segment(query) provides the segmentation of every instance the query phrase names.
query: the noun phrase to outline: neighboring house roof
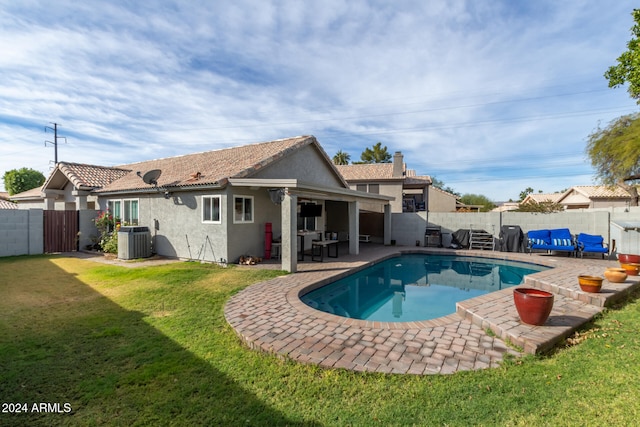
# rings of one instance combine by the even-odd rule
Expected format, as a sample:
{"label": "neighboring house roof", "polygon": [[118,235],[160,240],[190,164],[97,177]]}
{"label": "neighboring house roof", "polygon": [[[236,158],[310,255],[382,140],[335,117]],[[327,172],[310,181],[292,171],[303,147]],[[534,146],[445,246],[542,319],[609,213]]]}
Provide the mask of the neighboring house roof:
{"label": "neighboring house roof", "polygon": [[[431,188],[432,190],[443,194],[452,198],[459,199],[459,196],[456,195],[452,193],[446,191],[440,188],[433,186]],[[430,181],[430,177],[428,177],[429,179]]]}
{"label": "neighboring house roof", "polygon": [[9,193],[7,192],[0,192],[0,200],[9,200]]}
{"label": "neighboring house roof", "polygon": [[[250,178],[265,167],[273,164],[304,146],[315,145],[328,164],[333,167],[333,163],[313,136],[301,136],[277,140],[224,149],[153,160],[118,166],[118,168],[129,170],[124,176],[95,191],[97,193],[102,193],[143,190],[148,190],[149,186],[140,177],[150,170],[161,170],[161,175],[157,181],[158,187],[178,187],[182,188],[208,186],[223,186],[231,179]],[[348,186],[338,171],[333,168],[336,177],[346,189]]]}
{"label": "neighboring house roof", "polygon": [[422,187],[432,184],[432,180],[430,176],[417,176],[413,175],[411,176],[407,176],[404,181],[404,186],[409,188],[413,186]]}
{"label": "neighboring house roof", "polygon": [[593,199],[603,198],[607,199],[616,198],[621,198],[626,199],[632,197],[629,193],[621,187],[617,186],[574,186],[564,193],[562,198],[571,192],[572,190],[583,195],[588,198]]}
{"label": "neighboring house roof", "polygon": [[18,209],[18,205],[17,204],[7,200],[0,198],[0,209]]}
{"label": "neighboring house roof", "polygon": [[396,177],[393,176],[393,163],[373,163],[371,164],[362,164],[340,165],[335,166],[337,169],[347,182],[352,181],[368,181],[391,180],[402,180],[406,176]]}
{"label": "neighboring house roof", "polygon": [[492,209],[492,212],[503,212],[516,210],[520,207],[518,202],[504,202],[502,203],[498,203],[498,205],[496,208]]}
{"label": "neighboring house roof", "polygon": [[9,196],[11,200],[20,200],[37,199],[41,199],[42,197],[42,185],[41,187],[37,187],[20,193],[14,194],[13,196]]}
{"label": "neighboring house roof", "polygon": [[559,199],[562,198],[565,193],[546,193],[548,194],[540,193],[536,194],[532,193],[525,197],[522,203],[527,203],[531,202],[540,203],[549,201],[554,202],[558,202]]}

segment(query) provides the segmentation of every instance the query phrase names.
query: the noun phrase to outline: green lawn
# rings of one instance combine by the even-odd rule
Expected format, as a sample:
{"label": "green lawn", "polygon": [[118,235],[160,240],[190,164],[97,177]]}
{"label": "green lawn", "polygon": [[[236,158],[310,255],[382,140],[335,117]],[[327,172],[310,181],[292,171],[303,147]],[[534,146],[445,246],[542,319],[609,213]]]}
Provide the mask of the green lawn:
{"label": "green lawn", "polygon": [[[544,358],[526,357],[495,369],[436,376],[407,376],[360,373],[301,365],[245,348],[223,318],[224,303],[238,290],[254,282],[274,277],[278,272],[186,263],[131,269],[54,256],[0,258],[0,400],[4,411],[27,407],[29,413],[11,414],[0,411],[0,425],[189,425],[357,425],[487,425],[636,425],[640,412],[640,303],[635,294],[623,307],[610,310],[574,339],[578,343]],[[47,412],[35,412],[42,402]]]}

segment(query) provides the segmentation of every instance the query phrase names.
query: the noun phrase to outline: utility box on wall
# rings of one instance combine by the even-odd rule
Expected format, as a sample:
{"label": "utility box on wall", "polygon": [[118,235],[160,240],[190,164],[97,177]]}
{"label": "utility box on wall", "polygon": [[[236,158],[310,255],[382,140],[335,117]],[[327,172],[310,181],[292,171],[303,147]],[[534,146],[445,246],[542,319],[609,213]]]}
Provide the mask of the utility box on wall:
{"label": "utility box on wall", "polygon": [[151,248],[151,234],[148,227],[140,226],[122,226],[118,232],[118,258],[126,260],[151,257],[152,253]]}

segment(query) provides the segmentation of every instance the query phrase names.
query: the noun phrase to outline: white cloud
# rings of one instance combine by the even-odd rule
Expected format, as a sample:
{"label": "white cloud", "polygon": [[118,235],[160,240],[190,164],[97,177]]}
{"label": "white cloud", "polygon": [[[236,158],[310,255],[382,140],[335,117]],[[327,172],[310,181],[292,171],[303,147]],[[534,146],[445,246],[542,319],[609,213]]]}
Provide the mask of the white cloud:
{"label": "white cloud", "polygon": [[[585,137],[599,124],[636,109],[623,89],[609,90],[602,75],[624,49],[632,23],[630,6],[591,1],[429,1],[391,2],[334,0],[323,2],[159,2],[153,7],[137,2],[60,2],[54,7],[39,1],[5,3],[0,14],[0,38],[10,41],[0,57],[0,137],[0,172],[25,166],[46,171],[53,149],[44,147],[44,126],[55,120],[69,143],[60,147],[61,160],[111,165],[303,134],[315,134],[330,155],[342,148],[356,161],[364,148],[380,141],[392,151],[402,150],[409,166],[422,174],[433,174],[462,193],[480,193],[496,200],[514,198],[527,186],[553,191],[586,181],[592,172],[582,157]],[[553,165],[553,156],[573,162],[536,170],[528,166],[540,158]]]}

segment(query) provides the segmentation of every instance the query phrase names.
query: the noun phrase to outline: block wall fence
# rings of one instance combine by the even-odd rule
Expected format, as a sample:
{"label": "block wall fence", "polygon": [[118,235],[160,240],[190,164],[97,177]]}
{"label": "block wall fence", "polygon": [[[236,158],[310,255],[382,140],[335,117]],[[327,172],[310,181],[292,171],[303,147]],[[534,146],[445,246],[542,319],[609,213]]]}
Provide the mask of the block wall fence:
{"label": "block wall fence", "polygon": [[[615,227],[612,228],[612,222],[640,223],[640,207],[593,210],[568,211],[548,214],[534,213],[504,212],[472,213],[447,213],[427,212],[392,214],[391,225],[391,238],[398,246],[424,246],[424,236],[426,227],[440,226],[443,233],[443,244],[446,248],[451,242],[451,234],[460,229],[482,229],[492,234],[497,238],[503,225],[519,225],[525,233],[535,229],[568,228],[573,234],[584,233],[602,235],[611,248],[615,239],[622,240],[626,236]],[[39,209],[17,210],[0,210],[0,257],[26,255],[42,254],[44,249],[43,234],[43,211]],[[98,234],[92,221],[96,216],[96,211],[80,211],[80,249],[84,248],[90,241],[90,237]],[[639,243],[632,240],[630,246],[635,248]],[[640,240],[640,233],[636,232],[637,237],[631,237]],[[616,247],[620,248],[620,242],[616,242]]]}

